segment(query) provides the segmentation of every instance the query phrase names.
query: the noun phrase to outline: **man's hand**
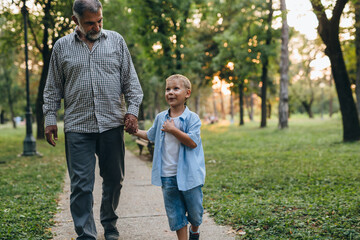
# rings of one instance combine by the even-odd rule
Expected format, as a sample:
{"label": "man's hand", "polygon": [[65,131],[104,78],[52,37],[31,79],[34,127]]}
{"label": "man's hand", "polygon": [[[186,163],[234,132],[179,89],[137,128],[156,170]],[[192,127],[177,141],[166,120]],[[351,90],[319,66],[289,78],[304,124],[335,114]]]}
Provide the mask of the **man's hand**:
{"label": "man's hand", "polygon": [[129,133],[130,134],[136,133],[138,130],[138,121],[137,117],[131,114],[126,114],[125,117],[125,131]]}
{"label": "man's hand", "polygon": [[55,148],[56,144],[54,140],[56,140],[57,142],[58,138],[57,134],[58,128],[57,130],[57,125],[50,125],[46,127],[45,131],[45,135],[48,143],[53,146],[54,146]]}

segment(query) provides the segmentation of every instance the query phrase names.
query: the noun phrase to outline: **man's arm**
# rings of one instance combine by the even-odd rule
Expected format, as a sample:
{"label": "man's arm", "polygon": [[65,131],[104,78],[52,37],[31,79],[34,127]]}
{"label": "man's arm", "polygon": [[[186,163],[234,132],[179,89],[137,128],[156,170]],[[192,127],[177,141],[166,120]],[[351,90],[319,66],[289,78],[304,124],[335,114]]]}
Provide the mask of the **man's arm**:
{"label": "man's arm", "polygon": [[62,71],[59,62],[59,60],[57,56],[56,49],[58,49],[58,45],[56,43],[50,60],[49,70],[43,96],[44,98],[43,112],[45,117],[45,134],[47,141],[50,145],[55,146],[56,144],[54,140],[58,140],[57,133],[57,119],[56,121],[57,112],[61,106],[61,99],[63,96],[63,85],[62,78],[63,80]]}
{"label": "man's arm", "polygon": [[143,92],[136,72],[131,58],[130,52],[129,52],[124,39],[121,39],[122,61],[121,74],[122,72],[122,91],[124,95],[126,102],[128,106],[127,114],[125,116],[125,128],[127,132],[131,134],[135,133],[138,129],[137,117],[138,115],[140,105],[142,101],[143,96]]}

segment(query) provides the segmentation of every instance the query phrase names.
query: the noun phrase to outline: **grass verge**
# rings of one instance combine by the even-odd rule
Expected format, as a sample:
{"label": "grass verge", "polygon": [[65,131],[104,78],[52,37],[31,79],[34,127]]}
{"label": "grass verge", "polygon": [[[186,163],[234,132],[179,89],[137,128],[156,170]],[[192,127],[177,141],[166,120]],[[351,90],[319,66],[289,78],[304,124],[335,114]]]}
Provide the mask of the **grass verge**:
{"label": "grass verge", "polygon": [[285,130],[278,130],[275,121],[269,121],[266,129],[260,129],[258,123],[248,123],[244,126],[208,125],[203,127],[202,135],[206,158],[207,175],[204,190],[204,204],[206,209],[215,219],[217,223],[230,225],[241,234],[240,239],[360,239],[360,177],[359,173],[360,165],[360,142],[342,143],[341,119],[314,120],[304,119],[291,119],[290,128]]}
{"label": "grass verge", "polygon": [[37,141],[37,151],[43,154],[43,157],[19,157],[23,150],[23,141],[25,137],[25,127],[20,127],[14,130],[10,126],[0,128],[0,162],[0,239],[6,240],[10,239],[14,240],[19,239],[52,239],[51,227],[53,224],[53,217],[56,211],[57,205],[57,198],[62,189],[63,179],[66,167],[62,129],[59,130],[60,136],[55,149],[49,145],[44,141]]}

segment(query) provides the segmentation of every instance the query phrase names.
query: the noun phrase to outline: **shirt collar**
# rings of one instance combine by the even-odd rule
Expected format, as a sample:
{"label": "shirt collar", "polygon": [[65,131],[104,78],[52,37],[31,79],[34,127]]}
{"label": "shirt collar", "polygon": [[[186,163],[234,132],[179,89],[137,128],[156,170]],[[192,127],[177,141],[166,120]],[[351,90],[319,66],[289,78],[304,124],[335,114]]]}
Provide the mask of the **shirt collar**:
{"label": "shirt collar", "polygon": [[[184,120],[185,120],[190,113],[190,111],[188,107],[186,106],[185,105],[185,109],[184,111],[179,117],[179,119]],[[166,115],[165,116],[166,118],[170,118],[170,107],[167,111]]]}

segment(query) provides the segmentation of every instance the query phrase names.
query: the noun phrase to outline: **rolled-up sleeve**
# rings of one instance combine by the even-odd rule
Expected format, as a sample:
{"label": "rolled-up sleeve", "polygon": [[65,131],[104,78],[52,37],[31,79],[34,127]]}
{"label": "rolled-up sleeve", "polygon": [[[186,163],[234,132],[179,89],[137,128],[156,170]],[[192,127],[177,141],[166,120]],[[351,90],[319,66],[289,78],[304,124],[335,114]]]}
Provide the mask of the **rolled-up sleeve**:
{"label": "rolled-up sleeve", "polygon": [[155,119],[155,120],[152,127],[147,131],[147,136],[150,141],[155,142],[156,135],[156,131],[158,127],[158,117],[159,119],[158,115]]}
{"label": "rolled-up sleeve", "polygon": [[63,78],[62,69],[59,60],[57,51],[59,50],[58,46],[59,45],[55,44],[51,57],[50,61],[49,70],[44,91],[44,98],[43,111],[45,118],[45,126],[56,125],[57,123],[56,116],[57,118],[57,112],[61,106],[61,100],[63,97],[64,88],[63,85]]}
{"label": "rolled-up sleeve", "polygon": [[137,74],[132,61],[130,53],[123,38],[121,38],[121,49],[122,55],[121,53],[122,59],[121,69],[122,87],[122,91],[124,95],[126,103],[128,104],[127,113],[138,116],[139,108],[143,98],[143,93]]}
{"label": "rolled-up sleeve", "polygon": [[200,118],[196,115],[194,114],[192,117],[192,118],[189,125],[188,131],[187,133],[190,138],[198,145],[200,144],[201,136],[200,137],[201,122]]}

